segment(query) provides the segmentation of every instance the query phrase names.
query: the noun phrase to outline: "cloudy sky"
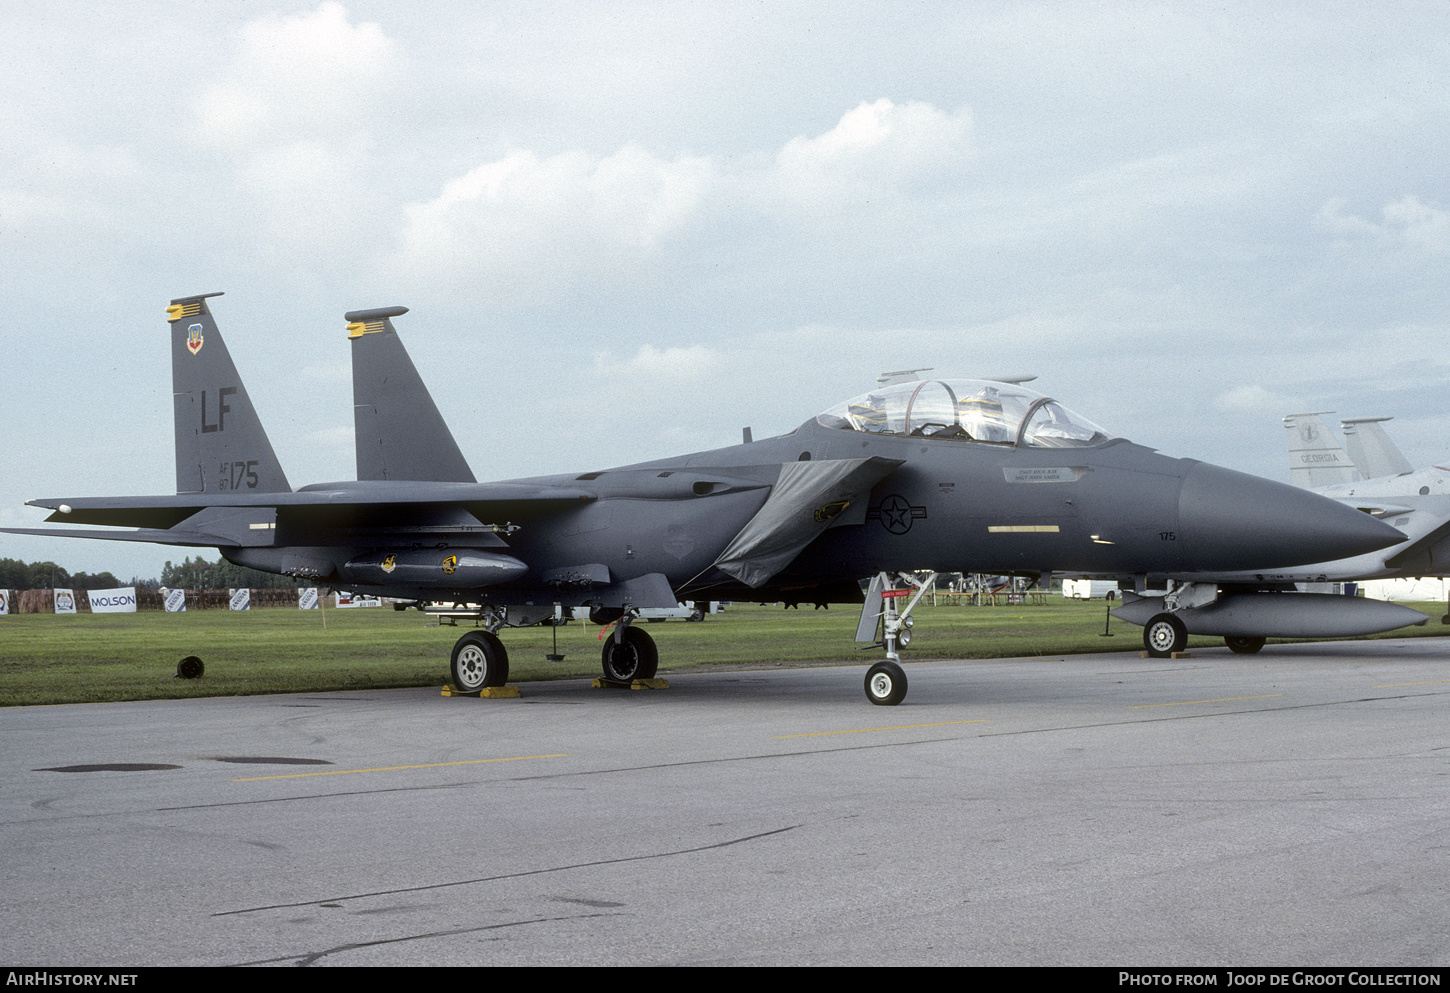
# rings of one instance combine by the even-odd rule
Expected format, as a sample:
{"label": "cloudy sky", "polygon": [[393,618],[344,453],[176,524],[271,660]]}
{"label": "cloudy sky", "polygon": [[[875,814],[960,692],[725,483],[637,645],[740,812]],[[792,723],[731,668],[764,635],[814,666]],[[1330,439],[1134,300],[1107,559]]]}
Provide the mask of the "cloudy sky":
{"label": "cloudy sky", "polygon": [[[401,304],[413,309],[396,325],[481,480],[606,467],[779,432],[868,387],[880,370],[930,365],[942,376],[1037,374],[1037,387],[1115,432],[1167,452],[1287,480],[1282,415],[1309,409],[1396,417],[1388,429],[1415,465],[1449,461],[1450,6],[1423,4],[633,3],[117,2],[105,5],[11,1],[0,7],[0,432],[0,525],[34,526],[30,497],[167,493],[175,489],[165,304],[173,297],[224,290],[213,310],[294,486],[354,476],[346,310]],[[152,576],[183,549],[0,536],[0,557],[57,560],[68,568]]]}

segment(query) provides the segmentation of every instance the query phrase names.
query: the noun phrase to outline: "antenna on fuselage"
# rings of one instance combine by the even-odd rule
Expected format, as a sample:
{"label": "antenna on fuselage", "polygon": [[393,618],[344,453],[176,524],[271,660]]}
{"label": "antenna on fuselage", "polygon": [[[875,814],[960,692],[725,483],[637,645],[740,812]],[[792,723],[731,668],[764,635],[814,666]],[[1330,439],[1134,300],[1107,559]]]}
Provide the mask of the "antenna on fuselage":
{"label": "antenna on fuselage", "polygon": [[885,372],[876,378],[876,383],[884,385],[890,385],[898,383],[916,381],[921,378],[916,373],[931,371],[933,367],[926,367],[922,368]]}

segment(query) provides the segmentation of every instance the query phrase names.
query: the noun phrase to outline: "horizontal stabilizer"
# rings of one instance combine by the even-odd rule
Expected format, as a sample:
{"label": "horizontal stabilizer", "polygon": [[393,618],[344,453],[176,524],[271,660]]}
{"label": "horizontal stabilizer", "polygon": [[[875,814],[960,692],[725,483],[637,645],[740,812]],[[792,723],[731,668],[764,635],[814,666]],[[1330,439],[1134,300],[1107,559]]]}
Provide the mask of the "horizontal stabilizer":
{"label": "horizontal stabilizer", "polygon": [[0,528],[0,532],[16,534],[126,541],[135,541],[169,545],[219,548],[228,547],[237,547],[238,543],[222,536],[205,534],[200,532],[165,529],[144,528],[136,530],[116,531],[88,529],[46,529]]}
{"label": "horizontal stabilizer", "polygon": [[405,540],[461,541],[476,547],[503,546],[515,520],[529,520],[570,510],[597,499],[593,492],[572,487],[511,483],[365,483],[335,483],[286,493],[251,493],[239,490],[213,495],[188,494],[142,497],[45,499],[28,502],[54,511],[45,521],[142,529],[136,532],[59,529],[11,529],[18,533],[56,535],[216,547],[260,547],[276,545],[279,534],[292,534],[300,526],[318,541],[357,538],[388,543]]}
{"label": "horizontal stabilizer", "polygon": [[518,483],[436,483],[427,485],[374,482],[358,482],[305,487],[295,492],[263,494],[240,490],[210,495],[189,494],[102,498],[49,498],[28,501],[28,505],[52,509],[46,522],[168,528],[210,507],[234,507],[317,508],[342,521],[368,508],[437,504],[460,505],[479,518],[500,514],[560,512],[597,499],[595,492],[579,488]]}
{"label": "horizontal stabilizer", "polygon": [[347,312],[352,358],[357,474],[358,480],[391,480],[475,482],[475,477],[390,321],[408,311],[404,306]]}
{"label": "horizontal stabilizer", "polygon": [[162,544],[203,547],[257,547],[273,545],[277,515],[273,506],[260,507],[207,507],[189,515],[171,528],[143,527],[135,531],[76,529],[9,529],[14,533],[38,534],[50,536],[79,537],[108,540],[143,541]]}

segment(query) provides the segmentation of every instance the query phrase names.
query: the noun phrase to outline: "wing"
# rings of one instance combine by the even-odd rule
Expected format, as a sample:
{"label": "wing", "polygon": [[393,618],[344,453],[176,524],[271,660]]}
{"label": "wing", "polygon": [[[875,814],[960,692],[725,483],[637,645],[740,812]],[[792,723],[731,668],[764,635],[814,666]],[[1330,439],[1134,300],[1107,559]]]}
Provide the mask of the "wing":
{"label": "wing", "polygon": [[46,522],[141,528],[133,532],[62,529],[0,529],[12,533],[149,541],[165,544],[255,547],[284,543],[287,533],[302,535],[307,545],[387,537],[391,539],[477,537],[484,545],[502,543],[495,536],[511,522],[561,512],[598,499],[594,492],[574,487],[509,483],[419,483],[366,481],[311,487],[288,493],[257,493],[235,490],[210,496],[199,494],[110,498],[61,498],[33,500],[28,504],[54,510]]}

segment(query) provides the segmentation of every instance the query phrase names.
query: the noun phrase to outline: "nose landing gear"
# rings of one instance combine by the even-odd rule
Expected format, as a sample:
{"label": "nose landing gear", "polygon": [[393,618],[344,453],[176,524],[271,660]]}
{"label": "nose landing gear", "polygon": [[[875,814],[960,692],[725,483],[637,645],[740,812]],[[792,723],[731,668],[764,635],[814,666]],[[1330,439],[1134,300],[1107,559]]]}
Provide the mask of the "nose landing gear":
{"label": "nose landing gear", "polygon": [[[865,681],[865,693],[874,705],[893,706],[901,702],[907,691],[907,679],[899,657],[899,648],[909,643],[914,622],[910,614],[926,592],[934,588],[937,573],[931,573],[922,581],[909,574],[882,572],[873,577],[869,586],[856,637],[856,641],[871,641],[880,629],[880,639],[871,646],[885,648],[887,659],[869,668]],[[906,588],[889,588],[898,581]],[[904,609],[898,605],[901,599],[907,599]]]}

